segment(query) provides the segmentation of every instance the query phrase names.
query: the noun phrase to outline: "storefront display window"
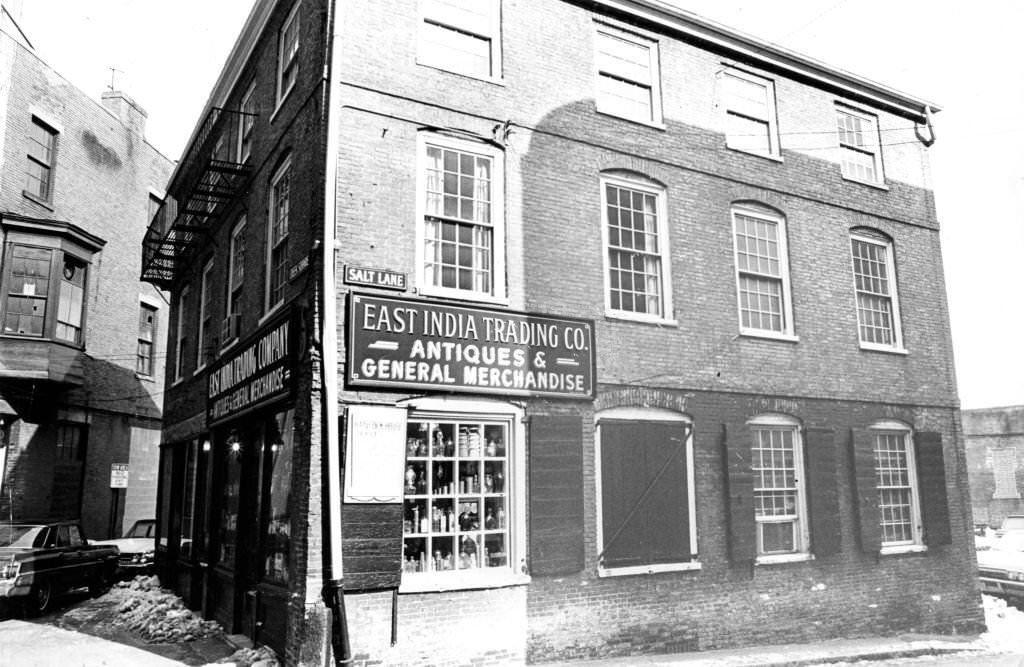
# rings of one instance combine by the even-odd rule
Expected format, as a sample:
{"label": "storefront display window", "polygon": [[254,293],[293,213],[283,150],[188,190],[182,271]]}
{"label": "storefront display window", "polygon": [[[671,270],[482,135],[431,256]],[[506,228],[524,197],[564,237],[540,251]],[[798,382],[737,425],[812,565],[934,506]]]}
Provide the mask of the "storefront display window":
{"label": "storefront display window", "polygon": [[242,456],[243,442],[237,431],[232,430],[224,442],[222,453],[224,459],[224,482],[219,521],[219,564],[230,568],[234,568],[237,551],[238,523],[242,470]]}
{"label": "storefront display window", "polygon": [[487,568],[508,568],[510,564],[509,547],[509,424],[468,419],[414,419],[407,424],[406,455],[407,463],[404,474],[404,573],[419,573],[473,570]]}
{"label": "storefront display window", "polygon": [[293,410],[276,413],[273,420],[269,422],[265,448],[265,463],[269,480],[266,504],[266,525],[264,533],[264,580],[284,584],[289,582],[290,524],[289,505],[291,486],[293,439]]}

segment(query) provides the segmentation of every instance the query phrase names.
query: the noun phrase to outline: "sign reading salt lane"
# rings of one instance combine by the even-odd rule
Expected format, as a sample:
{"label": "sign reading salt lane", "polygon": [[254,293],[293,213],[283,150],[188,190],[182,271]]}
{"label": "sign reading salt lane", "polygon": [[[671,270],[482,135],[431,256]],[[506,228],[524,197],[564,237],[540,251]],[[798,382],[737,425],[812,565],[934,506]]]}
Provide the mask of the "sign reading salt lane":
{"label": "sign reading salt lane", "polygon": [[510,395],[587,398],[594,396],[594,341],[592,321],[436,303],[352,293],[349,300],[347,382],[351,385]]}
{"label": "sign reading salt lane", "polygon": [[256,338],[213,367],[208,377],[208,423],[214,424],[248,411],[274,399],[287,395],[291,391],[293,358],[291,334],[292,322],[290,317],[269,326],[258,334]]}

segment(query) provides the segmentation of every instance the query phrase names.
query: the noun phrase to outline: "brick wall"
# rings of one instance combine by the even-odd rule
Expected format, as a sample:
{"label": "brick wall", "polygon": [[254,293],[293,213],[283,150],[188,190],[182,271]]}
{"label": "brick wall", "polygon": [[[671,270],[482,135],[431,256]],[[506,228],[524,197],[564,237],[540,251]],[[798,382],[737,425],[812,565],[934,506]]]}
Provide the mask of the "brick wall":
{"label": "brick wall", "polygon": [[[1024,485],[1024,407],[1012,407],[963,410],[964,437],[975,525],[998,528],[1007,515],[1024,513],[1024,503],[1019,494]],[[996,475],[997,471],[1006,478],[997,495]]]}

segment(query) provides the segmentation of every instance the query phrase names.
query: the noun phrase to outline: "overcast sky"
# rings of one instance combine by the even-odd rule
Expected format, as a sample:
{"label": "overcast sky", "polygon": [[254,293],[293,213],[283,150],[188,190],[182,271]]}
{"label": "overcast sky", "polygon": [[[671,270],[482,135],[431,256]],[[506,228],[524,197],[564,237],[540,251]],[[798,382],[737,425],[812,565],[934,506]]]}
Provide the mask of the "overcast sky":
{"label": "overcast sky", "polygon": [[[743,31],[943,106],[936,118],[937,141],[931,156],[944,251],[961,401],[966,408],[1024,404],[1024,270],[1024,130],[1017,119],[1024,105],[1024,60],[1020,53],[1020,29],[1024,24],[1024,3],[1012,0],[978,0],[970,4],[916,0],[775,0],[771,2],[730,2],[723,0],[679,0],[673,4]],[[22,5],[22,27],[42,58],[66,78],[96,98],[112,82],[148,110],[147,137],[170,158],[179,157],[253,1],[247,0],[3,0],[5,5]]]}

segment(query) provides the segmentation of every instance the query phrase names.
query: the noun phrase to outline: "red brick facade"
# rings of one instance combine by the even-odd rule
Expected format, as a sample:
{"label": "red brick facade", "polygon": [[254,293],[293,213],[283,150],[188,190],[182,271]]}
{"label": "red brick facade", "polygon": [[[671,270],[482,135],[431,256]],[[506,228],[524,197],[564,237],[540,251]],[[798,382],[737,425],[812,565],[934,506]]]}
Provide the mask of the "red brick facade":
{"label": "red brick facade", "polygon": [[[160,197],[172,163],[144,140],[145,112],[133,107],[131,116],[118,117],[116,111],[74,87],[45,64],[35,52],[5,32],[0,39],[0,90],[0,149],[4,166],[0,179],[0,215],[4,234],[3,274],[5,327],[0,336],[0,399],[8,439],[4,450],[0,510],[19,519],[80,518],[89,538],[118,537],[134,520],[154,517],[163,374],[163,358],[169,309],[160,291],[140,282],[139,244],[145,230],[151,197]],[[43,332],[20,332],[12,320],[10,251],[17,244],[55,247],[58,238],[71,245],[73,237],[87,238],[96,250],[83,257],[66,245],[63,250],[86,261],[80,344],[56,342],[52,327],[57,311],[47,312]],[[48,198],[40,198],[25,193],[31,128],[40,122],[54,135]],[[152,367],[145,373],[136,372],[141,304],[154,308]],[[119,490],[113,517],[110,475],[111,463],[129,464],[129,488]],[[57,293],[51,287],[47,300],[57,303]],[[80,440],[75,444],[69,430],[77,431]],[[122,93],[110,93],[111,98],[124,99]]]}
{"label": "red brick facade", "polygon": [[[175,271],[175,288],[192,283],[211,256],[218,285],[227,283],[229,231],[242,210],[249,223],[245,273],[263,282],[269,177],[286,154],[293,160],[290,265],[295,270],[286,301],[297,313],[299,340],[293,394],[263,410],[295,409],[290,511],[290,592],[284,638],[268,628],[270,612],[245,612],[251,591],[257,606],[276,610],[257,569],[234,568],[234,583],[195,604],[241,631],[263,633],[289,664],[316,664],[332,628],[319,593],[329,568],[329,521],[341,514],[348,637],[358,664],[495,664],[671,652],[910,631],[957,633],[980,628],[966,474],[936,216],[928,184],[924,103],[760,46],[756,49],[730,33],[712,48],[703,23],[637,2],[620,13],[604,3],[501,1],[499,74],[474,77],[419,63],[420,16],[410,2],[301,2],[300,78],[287,104],[307,103],[294,116],[262,106],[271,95],[280,31],[292,3],[261,3],[215,94],[216,105],[234,109],[254,75],[261,101],[249,186],[209,229],[215,242],[192,251]],[[506,424],[508,489],[495,494],[511,518],[491,579],[445,571],[456,550],[423,554],[411,513],[420,496],[329,505],[321,397],[321,289],[337,306],[338,367],[324,375],[340,389],[339,446],[350,456],[362,446],[345,429],[365,406],[401,408],[412,441],[417,422]],[[347,320],[357,294],[408,299],[417,304],[577,318],[593,325],[594,395],[545,398],[405,383],[372,387],[349,336],[357,328],[391,331],[391,325]],[[682,562],[659,562],[617,571],[604,560],[613,532],[605,515],[618,478],[602,468],[603,424],[678,424],[686,447],[688,533]],[[429,143],[483,156],[491,171],[461,172],[464,179],[494,177],[495,254],[494,294],[482,296],[430,284],[425,267],[425,148]],[[635,184],[658,197],[659,247],[666,311],[639,318],[610,307],[604,179]],[[783,424],[797,443],[800,544],[793,553],[757,555],[749,435],[759,423]],[[740,331],[734,217],[738,209],[781,221],[790,320],[780,336]],[[594,22],[656,45],[662,117],[653,123],[633,122],[595,108]],[[781,153],[767,157],[727,148],[722,75],[733,67],[770,83]],[[854,232],[882,247],[898,300],[898,339],[883,346],[863,344],[850,250]],[[210,441],[222,453],[242,421],[210,425],[205,415],[207,373],[189,371],[183,383],[169,386],[164,443],[168,460],[181,461],[181,443]],[[848,104],[875,123],[884,178],[870,184],[843,177],[835,114]],[[906,443],[898,467],[910,481],[904,539],[894,538],[875,481],[886,443]],[[408,280],[404,291],[352,285],[345,266],[396,272]],[[336,284],[321,285],[319,239],[334,219]],[[168,574],[195,592],[195,565],[172,545]],[[262,291],[247,293],[242,328],[263,335]],[[429,454],[434,466],[462,473],[467,454]],[[164,483],[171,499],[189,484],[168,463]],[[439,545],[471,531],[434,528]],[[462,184],[461,198],[485,197],[478,185]],[[429,501],[450,508],[457,493],[441,494]],[[211,523],[221,493],[214,468]],[[474,343],[474,334],[446,338],[452,346]],[[428,456],[403,450],[409,469]],[[327,87],[316,78],[326,61],[331,66]],[[213,312],[225,313],[225,294],[217,294]],[[172,510],[164,523],[176,540]],[[381,338],[377,350],[399,346]]]}

